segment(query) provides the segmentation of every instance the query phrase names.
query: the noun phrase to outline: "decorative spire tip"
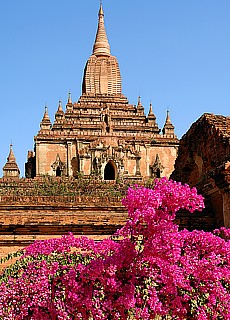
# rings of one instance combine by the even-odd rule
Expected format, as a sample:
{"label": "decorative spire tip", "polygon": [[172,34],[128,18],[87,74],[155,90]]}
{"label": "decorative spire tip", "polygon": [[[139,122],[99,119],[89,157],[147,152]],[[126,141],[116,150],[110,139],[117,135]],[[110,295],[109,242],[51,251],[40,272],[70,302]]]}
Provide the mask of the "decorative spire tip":
{"label": "decorative spire tip", "polygon": [[104,22],[104,14],[102,6],[102,4],[100,1],[100,7],[98,15],[98,27],[95,41],[93,49],[93,54],[98,55],[105,55],[110,56],[110,48],[107,37]]}
{"label": "decorative spire tip", "polygon": [[71,104],[72,102],[71,91],[69,89],[68,96],[68,103]]}

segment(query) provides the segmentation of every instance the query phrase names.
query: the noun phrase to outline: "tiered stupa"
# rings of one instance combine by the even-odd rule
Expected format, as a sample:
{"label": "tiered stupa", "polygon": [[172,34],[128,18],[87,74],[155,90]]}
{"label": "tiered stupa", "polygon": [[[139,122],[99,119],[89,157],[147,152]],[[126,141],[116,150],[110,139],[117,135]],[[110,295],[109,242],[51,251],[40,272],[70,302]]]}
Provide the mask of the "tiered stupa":
{"label": "tiered stupa", "polygon": [[12,144],[10,144],[10,150],[8,158],[7,156],[7,161],[3,168],[3,177],[6,178],[19,178],[20,176],[20,171],[16,162],[16,159],[14,153],[13,154]]}
{"label": "tiered stupa", "polygon": [[168,114],[165,125],[161,134],[151,104],[147,116],[146,116],[139,96],[137,106],[129,104],[128,100],[122,93],[121,77],[118,63],[116,58],[110,54],[110,47],[105,30],[103,9],[101,4],[98,16],[98,26],[92,54],[88,60],[85,67],[82,88],[82,94],[77,102],[73,103],[69,92],[68,102],[64,111],[60,100],[53,125],[51,122],[46,108],[45,113],[40,125],[40,130],[35,138],[35,156],[30,151],[26,168],[26,177],[33,177],[48,174],[54,176],[72,176],[77,177],[79,173],[85,176],[97,174],[106,180],[110,180],[130,178],[137,179],[160,176],[169,176],[173,170],[177,153],[178,141]]}

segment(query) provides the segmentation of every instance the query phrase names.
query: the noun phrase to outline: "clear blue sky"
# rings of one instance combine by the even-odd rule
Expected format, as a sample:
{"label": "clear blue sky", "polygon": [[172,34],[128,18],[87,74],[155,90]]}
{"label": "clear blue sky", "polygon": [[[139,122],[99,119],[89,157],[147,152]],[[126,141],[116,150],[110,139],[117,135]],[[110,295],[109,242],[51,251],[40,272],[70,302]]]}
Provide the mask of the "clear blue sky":
{"label": "clear blue sky", "polygon": [[[169,108],[176,133],[180,138],[204,112],[226,115],[230,115],[230,0],[103,0],[106,27],[112,54],[118,58],[123,81],[123,92],[132,104],[136,104],[139,94],[147,113],[151,99],[159,127],[163,127],[167,108]],[[0,44],[0,101],[1,115],[0,138],[0,171],[5,163],[9,152],[9,145],[12,141],[15,155],[21,171],[21,175],[24,176],[24,164],[27,158],[27,151],[33,149],[33,137],[37,134],[46,103],[52,123],[59,99],[66,103],[68,91],[71,90],[73,100],[77,101],[81,93],[82,74],[86,61],[91,54],[97,26],[97,15],[99,7],[99,0],[0,0]]]}

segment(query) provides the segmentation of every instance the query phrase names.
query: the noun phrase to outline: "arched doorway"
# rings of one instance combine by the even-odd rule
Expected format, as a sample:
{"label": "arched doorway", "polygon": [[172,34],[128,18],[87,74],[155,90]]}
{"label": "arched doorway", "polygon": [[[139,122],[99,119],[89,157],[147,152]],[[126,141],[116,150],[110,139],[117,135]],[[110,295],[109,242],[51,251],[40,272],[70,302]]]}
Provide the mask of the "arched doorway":
{"label": "arched doorway", "polygon": [[59,166],[58,166],[56,170],[56,177],[61,177],[61,170]]}
{"label": "arched doorway", "polygon": [[161,176],[161,172],[159,168],[157,168],[156,173],[156,178],[160,178]]}
{"label": "arched doorway", "polygon": [[104,180],[115,180],[116,178],[116,166],[113,161],[109,161],[106,165],[104,171]]}

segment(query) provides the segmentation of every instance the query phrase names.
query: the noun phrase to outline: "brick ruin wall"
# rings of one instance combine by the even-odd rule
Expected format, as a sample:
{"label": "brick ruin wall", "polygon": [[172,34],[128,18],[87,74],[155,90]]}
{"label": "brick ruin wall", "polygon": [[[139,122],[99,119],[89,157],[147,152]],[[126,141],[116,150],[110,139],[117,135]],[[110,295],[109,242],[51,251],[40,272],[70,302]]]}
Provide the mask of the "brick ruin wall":
{"label": "brick ruin wall", "polygon": [[206,198],[206,206],[211,213],[212,211],[216,221],[216,228],[223,226],[230,227],[230,140],[230,117],[218,116],[210,114],[205,114],[194,123],[186,134],[181,138],[178,152],[178,156],[175,163],[175,169],[171,176],[175,180],[197,187],[199,193],[200,193]]}

